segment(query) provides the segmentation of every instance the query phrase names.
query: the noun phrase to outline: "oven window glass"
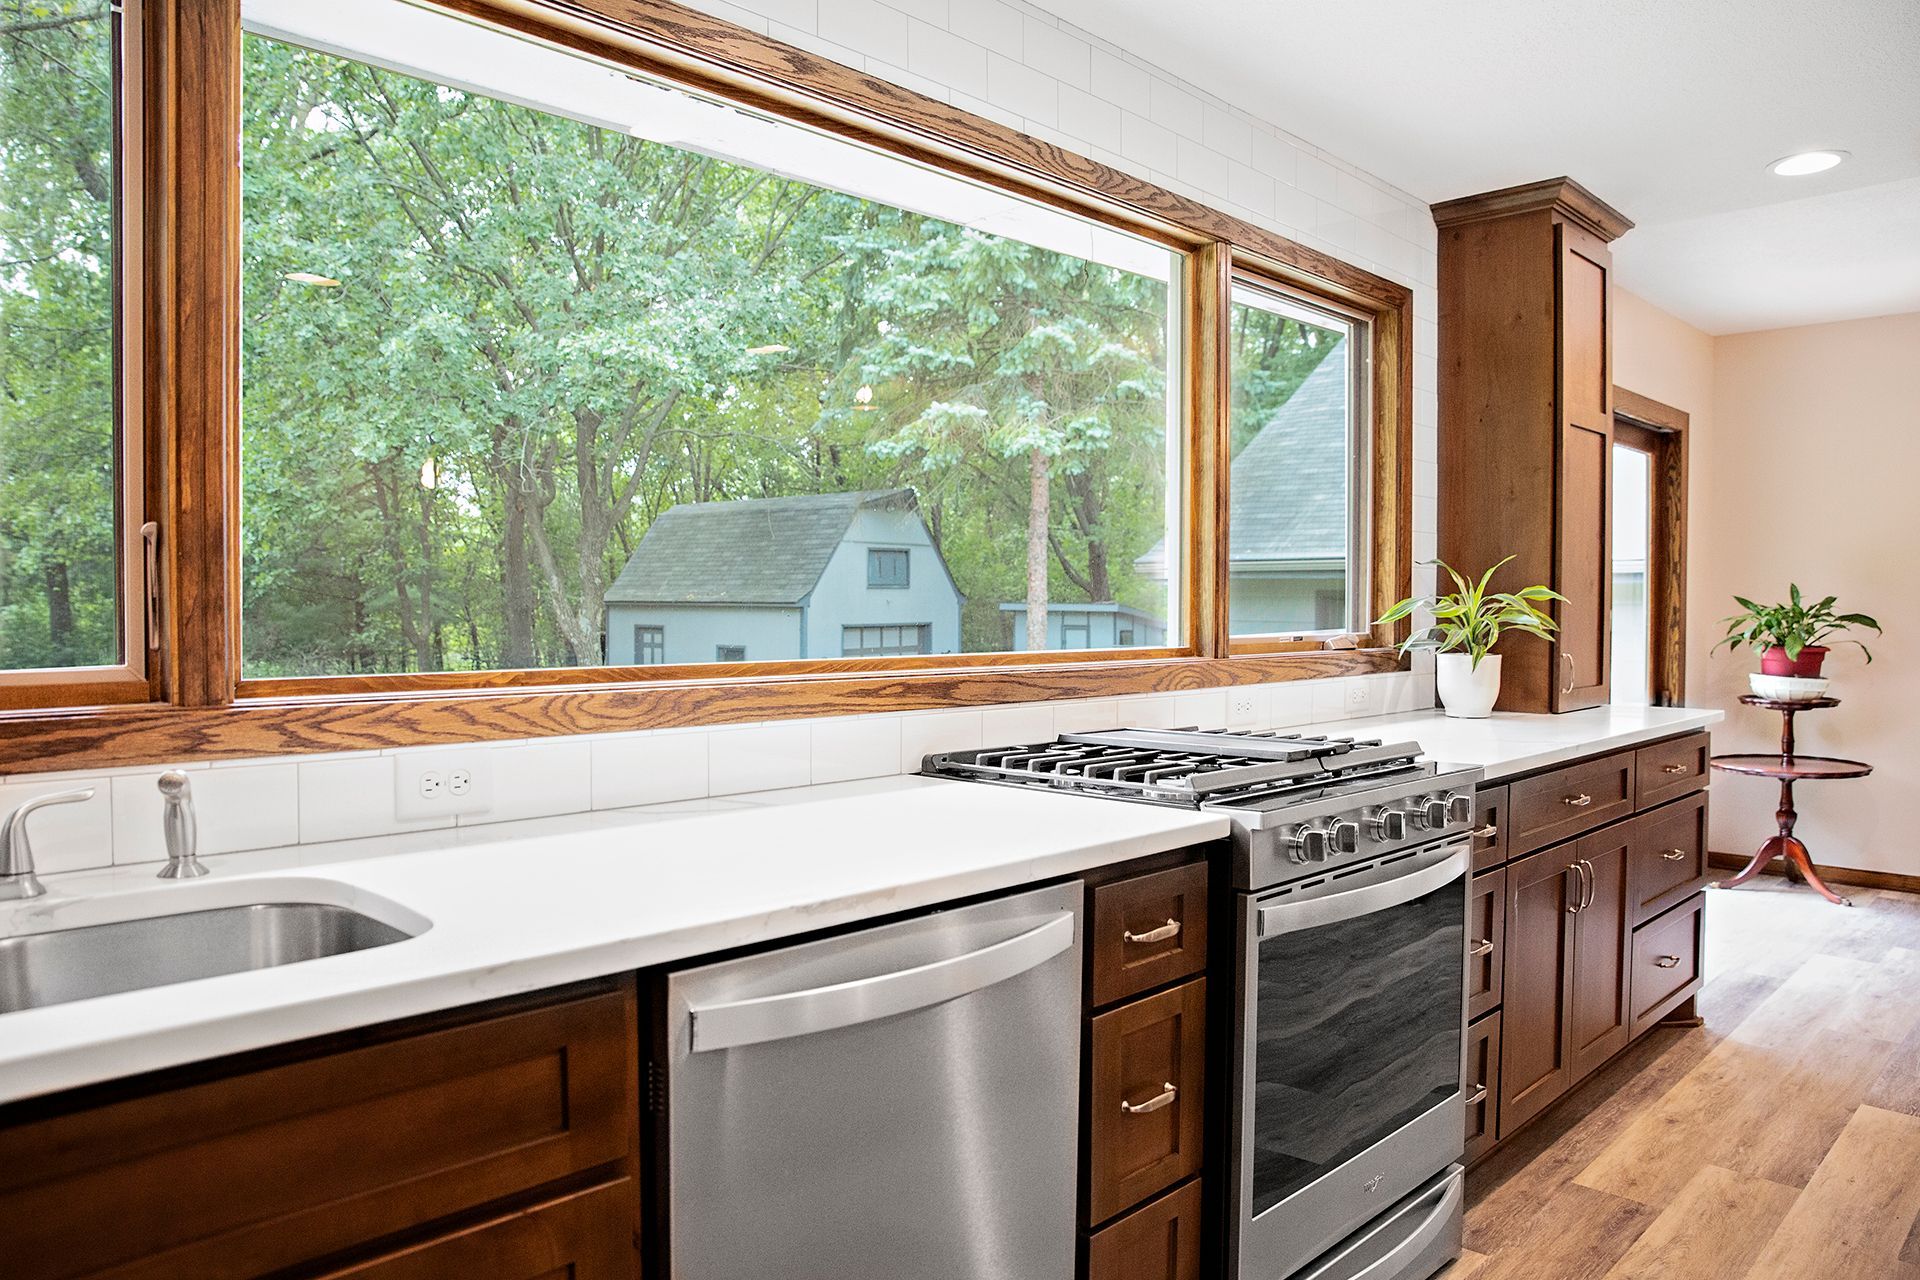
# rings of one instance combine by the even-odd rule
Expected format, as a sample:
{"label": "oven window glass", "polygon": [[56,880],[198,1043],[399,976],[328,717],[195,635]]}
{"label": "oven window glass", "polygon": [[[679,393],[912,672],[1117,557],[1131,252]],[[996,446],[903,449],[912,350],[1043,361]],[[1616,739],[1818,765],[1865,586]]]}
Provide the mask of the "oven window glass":
{"label": "oven window glass", "polygon": [[1458,1092],[1462,1054],[1462,1001],[1465,936],[1465,882],[1460,879],[1409,903],[1353,919],[1278,935],[1259,944],[1254,1093],[1253,1214],[1259,1214]]}

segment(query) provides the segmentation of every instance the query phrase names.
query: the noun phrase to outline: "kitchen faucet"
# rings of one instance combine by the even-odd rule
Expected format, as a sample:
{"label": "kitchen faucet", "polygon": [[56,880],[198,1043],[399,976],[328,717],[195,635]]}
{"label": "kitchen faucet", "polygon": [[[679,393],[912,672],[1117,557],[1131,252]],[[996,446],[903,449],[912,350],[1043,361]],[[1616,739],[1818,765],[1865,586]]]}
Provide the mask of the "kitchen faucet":
{"label": "kitchen faucet", "polygon": [[54,805],[86,802],[95,795],[93,787],[79,790],[49,794],[31,799],[15,808],[0,827],[0,901],[29,899],[43,895],[46,891],[36,873],[25,821],[36,810]]}
{"label": "kitchen faucet", "polygon": [[159,775],[158,787],[164,799],[163,831],[168,857],[167,863],[156,875],[162,879],[191,879],[209,874],[210,870],[197,859],[197,823],[192,804],[190,784],[187,774],[177,770],[170,770]]}

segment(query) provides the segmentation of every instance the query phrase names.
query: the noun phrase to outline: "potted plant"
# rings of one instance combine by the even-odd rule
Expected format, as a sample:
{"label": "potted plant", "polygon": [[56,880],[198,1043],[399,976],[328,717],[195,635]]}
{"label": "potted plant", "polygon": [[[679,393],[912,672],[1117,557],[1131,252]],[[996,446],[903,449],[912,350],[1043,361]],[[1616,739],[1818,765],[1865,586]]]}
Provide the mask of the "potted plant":
{"label": "potted plant", "polygon": [[[1734,597],[1743,611],[1726,618],[1727,634],[1715,647],[1747,647],[1760,653],[1763,676],[1817,679],[1830,648],[1825,642],[1856,626],[1882,631],[1875,618],[1859,613],[1835,614],[1835,597],[1831,595],[1811,605],[1805,604],[1798,584],[1790,584],[1789,600],[1784,603],[1762,605],[1739,595]],[[1872,654],[1861,641],[1847,637],[1838,642],[1856,644],[1871,663]]]}
{"label": "potted plant", "polygon": [[1415,632],[1401,645],[1401,653],[1420,648],[1437,649],[1436,688],[1448,716],[1479,719],[1489,715],[1500,691],[1501,657],[1490,652],[1504,631],[1517,630],[1550,640],[1558,625],[1536,603],[1566,598],[1542,585],[1527,586],[1515,592],[1489,593],[1488,586],[1493,575],[1514,557],[1508,556],[1487,570],[1476,582],[1470,582],[1443,561],[1433,561],[1453,579],[1455,593],[1401,600],[1378,620],[1380,624],[1396,623],[1424,607],[1432,613],[1435,625]]}

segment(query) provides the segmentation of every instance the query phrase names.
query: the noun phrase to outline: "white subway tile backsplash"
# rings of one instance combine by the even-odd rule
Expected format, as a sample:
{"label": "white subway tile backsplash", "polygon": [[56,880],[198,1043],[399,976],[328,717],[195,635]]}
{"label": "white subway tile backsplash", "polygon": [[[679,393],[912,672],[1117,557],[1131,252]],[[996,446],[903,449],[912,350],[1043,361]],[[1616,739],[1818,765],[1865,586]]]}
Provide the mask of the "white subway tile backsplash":
{"label": "white subway tile backsplash", "polygon": [[[198,853],[212,855],[292,845],[299,842],[299,769],[292,763],[226,766],[189,771],[190,791],[196,820]],[[115,777],[113,789],[114,861],[118,864],[158,861],[166,857],[162,826],[163,807],[155,774]]]}
{"label": "white subway tile backsplash", "polygon": [[988,53],[988,99],[1001,108],[1051,127],[1057,127],[1059,119],[1059,81],[1009,57],[996,53]]}
{"label": "white subway tile backsplash", "polygon": [[1174,699],[1163,696],[1147,696],[1119,700],[1118,706],[1118,719],[1121,727],[1168,728],[1177,725],[1178,709]]}
{"label": "white subway tile backsplash", "polygon": [[0,786],[0,820],[5,818],[24,802],[55,793],[93,790],[93,796],[88,800],[51,806],[35,812],[26,819],[26,831],[36,870],[42,873],[106,866],[113,863],[112,778],[99,774],[66,774],[17,778]]}
{"label": "white subway tile backsplash", "polygon": [[1005,56],[1017,59],[1023,57],[1024,17],[1019,11],[996,0],[961,0],[950,9],[949,29],[955,34]]}
{"label": "white subway tile backsplash", "polygon": [[1062,130],[1085,139],[1095,147],[1117,151],[1121,141],[1121,109],[1117,106],[1073,87],[1061,87],[1059,103],[1059,122]]}
{"label": "white subway tile backsplash", "polygon": [[761,15],[769,24],[778,23],[790,28],[806,31],[816,30],[818,23],[818,0],[747,0],[746,4],[737,0],[732,0],[734,8],[747,8]]}
{"label": "white subway tile backsplash", "polygon": [[1225,191],[1228,186],[1228,162],[1226,157],[1200,143],[1181,136],[1176,144],[1176,171],[1183,182],[1206,191]]}
{"label": "white subway tile backsplash", "polygon": [[1089,732],[1110,729],[1119,726],[1118,704],[1112,700],[1090,700],[1058,703],[1054,704],[1054,720],[1056,733]]}
{"label": "white subway tile backsplash", "polygon": [[1132,110],[1123,110],[1121,122],[1121,152],[1131,164],[1162,172],[1172,172],[1177,164],[1177,138],[1174,133]]}
{"label": "white subway tile backsplash", "polygon": [[1308,725],[1313,719],[1313,682],[1290,682],[1267,686],[1268,691],[1267,722],[1276,726]]}
{"label": "white subway tile backsplash", "polygon": [[817,34],[821,39],[895,65],[908,65],[908,16],[899,10],[872,0],[818,0]]}
{"label": "white subway tile backsplash", "polygon": [[595,810],[698,799],[708,795],[709,777],[708,731],[674,731],[594,739],[592,746],[592,800]]}
{"label": "white subway tile backsplash", "polygon": [[714,730],[709,737],[710,769],[710,794],[717,796],[758,790],[807,785],[811,776],[811,738],[807,720],[793,720],[736,728]]}
{"label": "white subway tile backsplash", "polygon": [[437,829],[454,825],[451,817],[402,822],[395,817],[394,759],[390,754],[342,757],[298,764],[298,808],[301,843],[360,838],[404,831]]}
{"label": "white subway tile backsplash", "polygon": [[1247,119],[1224,108],[1208,103],[1203,105],[1203,140],[1208,147],[1242,163],[1251,164],[1253,160],[1253,127]]}
{"label": "white subway tile backsplash", "polygon": [[1177,693],[1174,698],[1176,724],[1180,726],[1207,729],[1223,728],[1227,723],[1227,693],[1223,688]]}
{"label": "white subway tile backsplash", "polygon": [[1092,50],[1091,71],[1091,88],[1093,93],[1104,100],[1142,112],[1146,111],[1152,78],[1149,72],[1111,52],[1096,47]]}
{"label": "white subway tile backsplash", "polygon": [[1248,164],[1230,159],[1228,163],[1226,188],[1231,201],[1250,210],[1261,218],[1272,219],[1275,208],[1275,182],[1272,177]]}
{"label": "white subway tile backsplash", "polygon": [[924,756],[932,752],[978,748],[983,745],[984,721],[979,710],[910,713],[902,718],[901,773],[911,773],[919,771]]}
{"label": "white subway tile backsplash", "polygon": [[866,56],[860,50],[822,38],[812,31],[789,27],[777,22],[770,22],[768,34],[777,40],[818,56],[851,68],[862,69]]}
{"label": "white subway tile backsplash", "polygon": [[1194,141],[1201,141],[1204,133],[1204,111],[1199,98],[1165,79],[1154,77],[1150,83],[1148,97],[1148,115],[1156,123]]}
{"label": "white subway tile backsplash", "polygon": [[1056,734],[1054,703],[1041,702],[984,709],[982,713],[982,746],[1017,745],[1047,741]]}
{"label": "white subway tile backsplash", "polygon": [[1337,678],[1312,682],[1312,719],[1315,724],[1348,718],[1347,695],[1350,678]]}
{"label": "white subway tile backsplash", "polygon": [[1063,85],[1084,90],[1091,89],[1091,46],[1074,33],[1028,18],[1024,30],[1024,61],[1035,70],[1053,78]]}
{"label": "white subway tile backsplash", "polygon": [[987,96],[987,49],[941,28],[916,20],[909,23],[907,68],[913,73],[944,84],[949,91],[956,90],[978,97]]}
{"label": "white subway tile backsplash", "polygon": [[811,783],[821,784],[892,775],[899,771],[901,747],[901,724],[898,716],[878,715],[865,717],[836,717],[811,721]]}
{"label": "white subway tile backsplash", "polygon": [[508,745],[495,748],[492,771],[493,802],[488,812],[460,817],[461,826],[583,812],[593,808],[592,775],[592,744],[584,738],[562,738]]}
{"label": "white subway tile backsplash", "polygon": [[[887,4],[906,13],[917,20],[943,27],[949,24],[949,0],[886,0]],[[969,0],[957,0],[959,4],[965,5]]]}

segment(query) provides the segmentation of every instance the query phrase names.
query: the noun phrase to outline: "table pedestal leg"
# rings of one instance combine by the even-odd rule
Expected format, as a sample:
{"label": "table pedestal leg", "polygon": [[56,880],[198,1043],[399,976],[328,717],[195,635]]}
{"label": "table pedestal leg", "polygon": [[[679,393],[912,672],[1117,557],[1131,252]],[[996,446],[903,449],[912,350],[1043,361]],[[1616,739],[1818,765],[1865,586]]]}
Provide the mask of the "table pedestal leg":
{"label": "table pedestal leg", "polygon": [[1732,877],[1715,883],[1717,888],[1732,888],[1744,883],[1761,873],[1775,856],[1785,858],[1788,878],[1793,881],[1803,881],[1831,903],[1850,907],[1850,900],[1839,895],[1826,885],[1815,869],[1806,846],[1793,834],[1798,816],[1793,803],[1793,781],[1782,779],[1780,805],[1776,813],[1780,833],[1765,842],[1747,865]]}

